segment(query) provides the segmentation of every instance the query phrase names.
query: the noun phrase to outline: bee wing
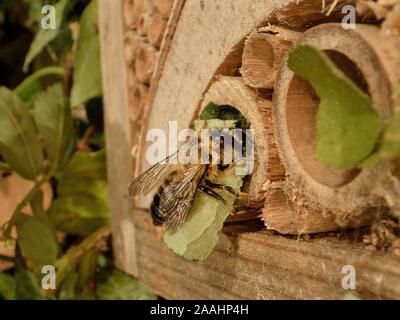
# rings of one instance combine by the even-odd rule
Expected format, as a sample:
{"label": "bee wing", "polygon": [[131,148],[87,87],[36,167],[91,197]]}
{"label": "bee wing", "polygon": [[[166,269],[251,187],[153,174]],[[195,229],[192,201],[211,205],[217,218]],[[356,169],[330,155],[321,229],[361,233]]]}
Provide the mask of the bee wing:
{"label": "bee wing", "polygon": [[173,154],[161,162],[154,165],[134,179],[130,186],[128,190],[130,196],[145,195],[148,193],[158,185],[162,179],[168,172],[173,165],[169,164],[168,165],[168,161],[177,155],[178,151]]}
{"label": "bee wing", "polygon": [[167,217],[165,225],[167,229],[175,231],[182,225],[191,207],[199,184],[207,169],[207,165],[196,165],[190,167],[183,171],[179,171],[171,180],[169,184],[165,188],[161,196],[159,204],[159,208]]}

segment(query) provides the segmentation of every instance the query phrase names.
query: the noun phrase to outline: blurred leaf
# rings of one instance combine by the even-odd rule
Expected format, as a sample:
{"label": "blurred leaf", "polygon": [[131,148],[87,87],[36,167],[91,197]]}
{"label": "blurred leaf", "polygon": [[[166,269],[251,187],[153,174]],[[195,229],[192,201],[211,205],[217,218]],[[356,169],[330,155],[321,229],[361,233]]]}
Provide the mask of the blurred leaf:
{"label": "blurred leaf", "polygon": [[39,23],[39,22],[42,17],[41,10],[43,5],[42,1],[23,0],[24,3],[27,8],[28,16],[28,18],[25,23],[30,28]]}
{"label": "blurred leaf", "polygon": [[78,279],[78,273],[74,272],[72,272],[72,273],[68,275],[62,283],[59,294],[58,298],[61,300],[74,300],[76,297],[75,289]]}
{"label": "blurred leaf", "polygon": [[62,85],[59,83],[48,88],[46,92],[41,93],[38,97],[35,102],[34,117],[39,131],[43,140],[43,144],[46,151],[47,157],[53,168],[58,168],[67,162],[73,150],[74,134],[74,129],[72,116],[67,99],[64,95]]}
{"label": "blurred leaf", "polygon": [[[218,201],[201,192],[197,192],[194,201],[187,218],[180,229],[172,234],[166,232],[164,235],[164,241],[170,249],[179,255],[184,257],[189,260],[205,260],[215,247],[217,243],[220,231],[229,213]],[[243,176],[237,175],[234,169],[229,173],[220,173],[213,181],[213,182],[233,187],[236,191],[240,191],[243,181]],[[227,202],[232,204],[235,200],[233,196],[226,193],[221,193],[221,195]]]}
{"label": "blurred leaf", "polygon": [[158,298],[143,286],[134,278],[127,274],[121,271],[115,269],[105,283],[98,284],[96,291],[96,295],[99,300],[155,300]]}
{"label": "blurred leaf", "polygon": [[43,222],[35,217],[29,216],[22,213],[18,218],[16,224],[18,238],[17,239],[22,255],[28,267],[34,271],[40,271],[44,265],[52,265],[56,261],[59,250],[59,248],[51,228]]}
{"label": "blurred leaf", "polygon": [[106,179],[106,173],[105,154],[102,149],[101,151],[91,153],[85,152],[77,152],[71,161],[68,165],[60,178],[58,188],[59,197],[54,201],[52,206],[49,211],[49,215],[51,220],[58,229],[72,234],[87,235],[108,223],[109,219],[108,189]]}
{"label": "blurred leaf", "polygon": [[35,217],[47,225],[51,230],[53,234],[53,236],[56,240],[56,236],[55,229],[51,223],[48,215],[45,211],[43,207],[43,193],[40,189],[38,192],[37,191],[30,202],[29,202],[33,212],[34,217]]}
{"label": "blurred leaf", "polygon": [[64,172],[64,176],[68,175],[72,176],[73,175],[81,177],[91,177],[106,180],[106,155],[105,150],[100,150],[96,152],[83,152],[79,151],[75,153]]}
{"label": "blurred leaf", "polygon": [[39,282],[34,273],[31,272],[25,269],[18,269],[15,275],[16,289],[16,300],[46,300],[46,299],[41,290]]}
{"label": "blurred leaf", "polygon": [[394,114],[392,118],[385,128],[377,149],[374,153],[361,164],[361,167],[365,168],[369,168],[375,166],[381,161],[388,160],[392,160],[400,156],[400,108],[396,108]]}
{"label": "blurred leaf", "polygon": [[23,69],[25,72],[28,70],[28,66],[43,49],[44,47],[57,37],[59,33],[65,16],[69,8],[71,8],[71,0],[61,0],[55,5],[56,19],[56,29],[50,29],[46,30],[41,28],[32,42],[24,63]]}
{"label": "blurred leaf", "polygon": [[14,300],[15,298],[15,282],[14,278],[10,275],[5,273],[0,273],[0,297],[1,297],[6,300]]}
{"label": "blurred leaf", "polygon": [[29,180],[35,180],[38,175],[43,170],[43,153],[37,138],[37,130],[30,114],[26,107],[16,94],[3,87],[0,90],[0,153],[13,170],[23,177]]}
{"label": "blurred leaf", "polygon": [[373,107],[370,98],[339,70],[325,54],[308,45],[299,45],[289,53],[288,65],[295,73],[311,83],[320,99],[320,103],[317,118],[316,158],[326,164],[339,169],[353,168],[368,157],[374,149],[380,132],[380,123],[379,116]]}
{"label": "blurred leaf", "polygon": [[63,68],[59,67],[48,67],[41,69],[34,73],[28,77],[20,84],[18,86],[14,91],[26,104],[32,105],[33,101],[36,97],[42,90],[42,85],[40,80],[44,77],[55,75],[64,76],[65,72]]}
{"label": "blurred leaf", "polygon": [[83,13],[80,22],[80,31],[76,50],[74,54],[74,69],[73,86],[71,96],[71,105],[74,107],[87,101],[95,97],[101,96],[102,92],[101,70],[100,59],[100,48],[97,28],[98,24],[98,0],[92,0]]}
{"label": "blurred leaf", "polygon": [[82,257],[79,266],[79,276],[76,289],[77,288],[79,299],[94,299],[94,276],[96,269],[97,265],[97,261],[100,254],[98,250],[94,249],[85,253]]}

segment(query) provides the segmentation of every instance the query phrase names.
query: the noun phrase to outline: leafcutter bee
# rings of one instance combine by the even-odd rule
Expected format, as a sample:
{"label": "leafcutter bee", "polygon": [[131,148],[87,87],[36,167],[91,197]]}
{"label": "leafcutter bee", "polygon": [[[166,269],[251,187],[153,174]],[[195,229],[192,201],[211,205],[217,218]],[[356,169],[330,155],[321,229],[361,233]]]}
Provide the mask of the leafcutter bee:
{"label": "leafcutter bee", "polygon": [[[171,232],[176,232],[186,219],[192,205],[197,190],[203,192],[218,201],[227,210],[232,214],[236,213],[235,207],[229,203],[221,196],[219,191],[223,190],[237,197],[240,195],[234,188],[212,182],[212,179],[217,173],[226,172],[235,168],[235,163],[227,164],[225,160],[227,154],[234,154],[235,150],[232,143],[226,143],[229,137],[232,138],[232,134],[225,132],[220,139],[214,140],[204,148],[204,141],[198,136],[187,145],[192,148],[191,142],[196,141],[196,156],[198,161],[194,164],[183,164],[179,163],[171,164],[171,160],[177,157],[182,150],[182,148],[163,161],[154,165],[137,177],[132,183],[129,188],[129,194],[132,196],[142,196],[147,194],[158,186],[160,181],[164,181],[159,188],[153,199],[151,206],[151,213],[154,225],[163,225]],[[209,156],[210,162],[204,161]],[[232,159],[236,159],[234,155]]]}

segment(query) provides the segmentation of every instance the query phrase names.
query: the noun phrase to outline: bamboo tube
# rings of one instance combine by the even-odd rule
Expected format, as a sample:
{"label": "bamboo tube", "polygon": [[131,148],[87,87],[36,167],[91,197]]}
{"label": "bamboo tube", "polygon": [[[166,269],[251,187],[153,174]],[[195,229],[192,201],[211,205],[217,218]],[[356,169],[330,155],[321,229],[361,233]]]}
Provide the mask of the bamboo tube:
{"label": "bamboo tube", "polygon": [[163,18],[163,17],[160,13],[156,12],[152,17],[151,23],[148,30],[148,37],[149,43],[158,48],[160,46],[165,30],[166,30],[167,20]]}
{"label": "bamboo tube", "polygon": [[133,31],[134,30],[130,30],[124,34],[124,56],[125,62],[127,66],[131,66],[135,60],[137,53],[139,49],[145,42],[144,38],[138,35],[137,32]]}
{"label": "bamboo tube", "polygon": [[140,36],[144,36],[148,35],[149,30],[152,22],[152,16],[146,13],[143,13],[140,17],[138,22],[137,25],[137,31]]}
{"label": "bamboo tube", "polygon": [[373,216],[366,212],[361,215],[356,217],[349,221],[344,225],[339,225],[336,221],[335,215],[331,214],[323,216],[320,212],[311,210],[306,207],[296,207],[294,202],[288,199],[288,198],[283,190],[278,188],[279,189],[272,189],[267,192],[265,204],[263,211],[263,219],[267,229],[277,231],[282,234],[310,234],[340,230],[345,227],[348,228],[365,226],[371,223]]}
{"label": "bamboo tube", "polygon": [[[382,194],[385,189],[385,183],[391,176],[389,163],[383,163],[371,170],[338,170],[330,168],[315,160],[314,155],[316,128],[316,114],[318,106],[318,98],[309,84],[293,74],[284,62],[279,72],[275,87],[273,110],[275,133],[280,156],[287,174],[287,182],[285,186],[285,193],[291,195],[291,201],[297,202],[300,198],[311,209],[324,214],[335,213],[337,222],[341,224],[340,218],[345,223],[349,217],[361,214],[370,207],[377,207],[385,205]],[[296,43],[306,43],[326,52],[336,65],[363,90],[369,94],[376,110],[381,118],[382,126],[391,115],[393,106],[391,95],[391,86],[399,80],[399,68],[393,67],[399,63],[397,48],[398,44],[387,38],[375,26],[357,25],[357,30],[343,30],[340,24],[325,24],[308,30]]]}
{"label": "bamboo tube", "polygon": [[[242,58],[242,64],[241,73],[246,83],[254,88],[262,88],[271,89],[273,88],[277,73],[288,49],[299,34],[300,33],[293,32],[291,38],[289,34],[290,32],[286,30],[281,30],[285,37],[281,37],[271,33],[256,31],[251,34],[250,35],[245,42]],[[275,27],[276,34],[279,34],[278,27]]]}
{"label": "bamboo tube", "polygon": [[200,109],[201,110],[211,101],[218,105],[229,105],[239,110],[250,124],[250,128],[253,129],[255,156],[254,170],[248,182],[245,186],[245,190],[249,193],[251,199],[257,200],[264,191],[266,181],[274,181],[282,179],[284,175],[283,168],[279,160],[277,150],[273,141],[273,133],[270,126],[272,105],[271,101],[258,97],[254,91],[245,85],[243,79],[236,77],[221,77],[213,83],[205,94]]}
{"label": "bamboo tube", "polygon": [[395,36],[399,36],[400,34],[400,4],[398,4],[398,5],[394,7],[390,13],[387,16],[385,20],[382,25],[382,29],[385,33],[390,34]]}
{"label": "bamboo tube", "polygon": [[135,68],[136,74],[140,83],[149,84],[152,75],[156,62],[156,57],[157,53],[153,46],[146,44],[148,45],[144,45],[138,50],[135,62]]}
{"label": "bamboo tube", "polygon": [[168,17],[170,11],[172,7],[173,1],[174,0],[153,0],[153,4],[154,6],[160,14],[161,13],[164,17]]}
{"label": "bamboo tube", "polygon": [[299,30],[303,30],[307,29],[311,26],[327,22],[341,21],[343,17],[342,8],[346,5],[351,5],[355,6],[356,0],[297,0],[291,2],[279,10],[275,11],[270,19],[270,23],[282,25]]}
{"label": "bamboo tube", "polygon": [[363,21],[373,19],[380,20],[384,19],[387,15],[389,11],[388,9],[381,5],[375,2],[371,1],[357,1],[356,6],[357,13],[361,18]]}
{"label": "bamboo tube", "polygon": [[139,21],[142,14],[146,14],[151,15],[154,10],[154,8],[150,0],[124,0],[123,14],[124,16],[125,24],[128,28],[132,29],[136,29],[138,26]]}
{"label": "bamboo tube", "polygon": [[125,23],[125,25],[129,28],[133,29],[136,28],[136,24],[138,19],[138,14],[136,10],[135,9],[135,0],[124,0],[123,12]]}

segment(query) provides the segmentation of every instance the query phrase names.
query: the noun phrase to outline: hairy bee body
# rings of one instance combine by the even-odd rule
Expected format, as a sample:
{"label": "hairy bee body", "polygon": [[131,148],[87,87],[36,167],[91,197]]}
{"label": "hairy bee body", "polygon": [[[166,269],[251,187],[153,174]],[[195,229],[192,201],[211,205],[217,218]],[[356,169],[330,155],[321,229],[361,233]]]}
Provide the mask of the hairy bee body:
{"label": "hairy bee body", "polygon": [[[130,195],[134,196],[147,194],[158,185],[160,185],[157,192],[154,197],[151,206],[151,214],[154,225],[162,225],[174,233],[180,227],[185,220],[192,206],[197,190],[199,190],[220,202],[229,212],[234,213],[235,209],[222,198],[218,191],[224,190],[235,195],[235,191],[231,188],[213,183],[214,178],[221,172],[233,167],[234,165],[221,164],[221,160],[225,160],[225,150],[228,154],[234,151],[232,145],[222,144],[220,140],[204,145],[200,141],[197,145],[198,150],[193,154],[194,158],[200,160],[195,164],[168,164],[169,160],[178,157],[178,151],[170,156],[162,162],[156,164],[140,175],[133,181],[129,189]],[[208,158],[208,161],[203,161]]]}

